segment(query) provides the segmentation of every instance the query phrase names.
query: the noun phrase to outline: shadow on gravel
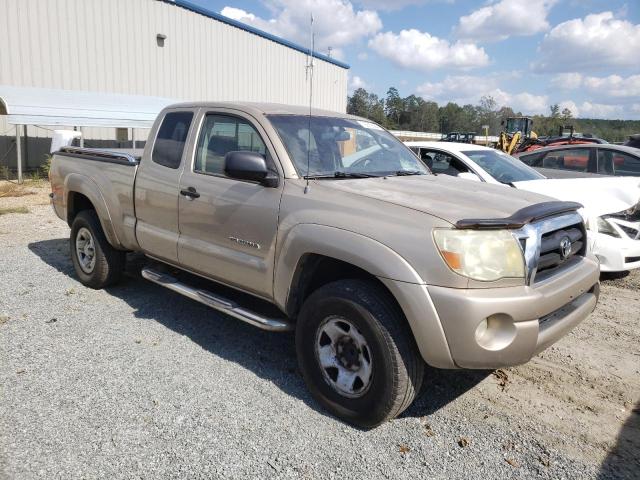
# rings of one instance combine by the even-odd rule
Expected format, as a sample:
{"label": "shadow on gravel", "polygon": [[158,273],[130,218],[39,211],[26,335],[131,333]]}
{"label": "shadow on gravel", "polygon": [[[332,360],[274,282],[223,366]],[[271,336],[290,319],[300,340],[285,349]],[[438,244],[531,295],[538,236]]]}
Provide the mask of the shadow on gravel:
{"label": "shadow on gravel", "polygon": [[600,280],[602,281],[615,280],[622,279],[627,277],[630,275],[630,271],[621,271],[617,272],[601,272],[600,276]]}
{"label": "shadow on gravel", "polygon": [[603,286],[610,286],[636,291],[640,288],[640,270],[632,270],[634,271],[611,272],[605,272],[601,273],[600,278]]}
{"label": "shadow on gravel", "polygon": [[[124,301],[133,308],[135,317],[158,322],[177,333],[189,337],[192,341],[213,354],[238,364],[271,382],[288,394],[299,398],[316,411],[326,415],[325,411],[311,397],[298,370],[293,335],[266,332],[215,311],[194,301],[142,279],[139,272],[146,260],[142,254],[130,254],[127,259],[127,273],[121,283],[105,290],[110,294]],[[441,370],[427,367],[425,382],[420,396],[401,417],[420,417],[434,413],[474,387],[492,372],[486,371],[471,371]],[[69,255],[69,243],[67,239],[53,239],[30,243],[27,247],[42,260],[60,272],[75,279],[74,271]]]}
{"label": "shadow on gravel", "polygon": [[608,454],[601,467],[597,478],[600,480],[617,479],[626,479],[633,480],[640,478],[640,401],[638,401],[619,433],[616,444]]}
{"label": "shadow on gravel", "polygon": [[493,372],[488,370],[448,370],[438,369],[426,366],[424,382],[419,396],[416,400],[400,417],[419,417],[432,414],[444,407],[473,388],[489,376]]}
{"label": "shadow on gravel", "polygon": [[66,239],[55,239],[36,242],[28,244],[28,248],[45,262],[60,272],[73,277],[74,275],[74,269],[70,259],[69,246],[69,240],[65,238]]}

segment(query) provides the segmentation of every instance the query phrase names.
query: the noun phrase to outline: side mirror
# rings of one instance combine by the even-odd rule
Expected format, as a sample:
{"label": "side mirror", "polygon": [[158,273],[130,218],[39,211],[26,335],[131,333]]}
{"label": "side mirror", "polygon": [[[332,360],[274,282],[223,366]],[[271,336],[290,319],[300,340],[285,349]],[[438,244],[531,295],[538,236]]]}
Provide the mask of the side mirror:
{"label": "side mirror", "polygon": [[278,177],[268,170],[264,155],[250,151],[232,151],[225,154],[224,165],[224,171],[227,176],[236,179],[257,182],[268,187],[276,187],[278,184]]}

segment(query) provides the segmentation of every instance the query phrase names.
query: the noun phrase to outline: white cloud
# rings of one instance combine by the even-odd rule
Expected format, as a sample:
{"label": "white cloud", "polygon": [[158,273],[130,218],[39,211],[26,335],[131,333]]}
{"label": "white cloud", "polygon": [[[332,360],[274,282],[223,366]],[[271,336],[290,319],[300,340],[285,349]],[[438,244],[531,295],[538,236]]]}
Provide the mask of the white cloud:
{"label": "white cloud", "polygon": [[468,15],[461,17],[455,31],[459,38],[476,41],[501,41],[513,36],[527,36],[546,31],[550,28],[547,18],[548,13],[557,0],[503,0],[480,8]]}
{"label": "white cloud", "polygon": [[624,106],[620,105],[613,105],[588,102],[590,101],[585,101],[578,105],[573,100],[566,100],[559,103],[560,110],[567,108],[572,111],[573,117],[607,119],[617,119],[626,118]]}
{"label": "white cloud", "polygon": [[343,58],[343,53],[341,48],[373,34],[382,29],[382,23],[377,13],[370,10],[356,10],[349,0],[266,0],[265,4],[272,14],[272,18],[264,19],[238,8],[226,6],[221,10],[221,14],[231,18],[303,45],[309,45],[310,20],[312,12],[314,18],[315,46],[317,51],[326,53],[331,46],[333,58]]}
{"label": "white cloud", "polygon": [[526,92],[520,92],[522,93],[513,94],[505,105],[511,106],[515,111],[521,111],[526,114],[542,114],[547,112],[549,107],[549,98],[545,95],[537,95]]}
{"label": "white cloud", "polygon": [[348,90],[350,94],[359,88],[370,89],[370,85],[361,78],[362,77],[356,76],[354,76],[349,78]]}
{"label": "white cloud", "polygon": [[544,113],[548,110],[549,100],[546,95],[537,95],[526,92],[510,93],[503,90],[498,87],[500,80],[506,76],[501,74],[490,76],[472,76],[468,75],[454,76],[448,76],[441,82],[427,82],[417,87],[416,92],[425,99],[434,100],[441,104],[452,102],[462,105],[468,104],[477,105],[482,96],[492,96],[499,107],[508,106],[517,111],[521,111],[526,114],[533,114]]}
{"label": "white cloud", "polygon": [[[346,59],[343,49],[339,48],[335,48],[331,47],[331,49],[327,49],[327,51],[324,51],[320,50],[320,53],[327,55],[338,60],[343,61]],[[318,51],[317,47],[315,51]]]}
{"label": "white cloud", "polygon": [[575,19],[559,24],[546,34],[539,48],[539,59],[532,63],[532,68],[537,71],[544,72],[569,72],[604,69],[615,67],[637,67],[640,48],[640,24],[635,25],[628,21],[615,18],[613,13],[609,11],[598,14],[591,14],[582,19]]}
{"label": "white cloud", "polygon": [[484,66],[489,63],[489,58],[484,49],[479,47],[474,44],[460,41],[453,43],[414,29],[402,30],[397,34],[391,32],[379,33],[369,41],[369,47],[382,56],[390,60],[401,67],[425,71],[440,68],[471,68]]}
{"label": "white cloud", "polygon": [[640,97],[640,75],[632,75],[626,78],[615,74],[604,77],[589,76],[585,76],[579,73],[566,73],[555,75],[550,82],[552,86],[568,90],[574,90],[579,88],[600,98],[629,98]]}
{"label": "white cloud", "polygon": [[235,20],[247,22],[255,22],[257,18],[255,15],[238,8],[233,7],[225,6],[220,13],[224,16],[231,18]]}
{"label": "white cloud", "polygon": [[357,54],[357,59],[363,61],[367,60],[368,58],[368,54],[365,52],[361,52]]}
{"label": "white cloud", "polygon": [[591,92],[599,92],[601,95],[611,97],[640,97],[640,75],[634,75],[624,78],[618,75],[611,75],[606,77],[585,77],[582,82],[584,87]]}
{"label": "white cloud", "polygon": [[582,85],[583,75],[579,73],[571,72],[573,73],[564,73],[555,75],[550,81],[550,85],[553,87],[565,90],[571,90],[579,88]]}
{"label": "white cloud", "polygon": [[393,1],[385,0],[360,0],[357,2],[367,8],[376,9],[374,10],[393,11],[400,10],[408,6],[413,5],[419,5],[429,3],[429,0],[391,0]]}
{"label": "white cloud", "polygon": [[537,95],[527,92],[513,93],[507,92],[498,88],[485,94],[492,97],[496,100],[498,107],[511,107],[515,112],[519,111],[526,115],[542,114],[548,112],[549,98],[545,95]]}
{"label": "white cloud", "polygon": [[477,103],[480,97],[497,88],[498,82],[496,77],[460,75],[461,76],[447,76],[442,82],[427,82],[417,87],[416,90],[423,98],[444,102],[455,101],[460,104],[473,103]]}

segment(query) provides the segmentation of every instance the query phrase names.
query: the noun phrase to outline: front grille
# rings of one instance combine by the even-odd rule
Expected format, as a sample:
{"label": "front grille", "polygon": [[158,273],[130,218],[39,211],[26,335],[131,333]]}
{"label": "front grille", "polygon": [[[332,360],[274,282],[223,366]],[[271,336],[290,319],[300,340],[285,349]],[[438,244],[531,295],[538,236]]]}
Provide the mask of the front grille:
{"label": "front grille", "polygon": [[[584,256],[586,251],[586,233],[582,224],[575,224],[559,229],[550,231],[542,234],[541,239],[540,254],[537,264],[537,272],[536,279],[541,280],[547,278],[565,265],[572,262],[576,256]],[[567,239],[570,243],[570,251],[566,250],[566,243]],[[540,274],[544,274],[541,278]]]}
{"label": "front grille", "polygon": [[626,257],[625,259],[625,263],[632,263],[639,262],[640,260],[640,256],[635,256],[637,257]]}

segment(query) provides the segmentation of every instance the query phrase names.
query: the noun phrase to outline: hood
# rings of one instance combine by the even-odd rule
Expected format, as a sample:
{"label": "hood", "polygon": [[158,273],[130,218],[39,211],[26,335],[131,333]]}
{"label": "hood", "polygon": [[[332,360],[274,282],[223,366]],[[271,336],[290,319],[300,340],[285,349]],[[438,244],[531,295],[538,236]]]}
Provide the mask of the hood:
{"label": "hood", "polygon": [[549,196],[560,200],[580,202],[584,207],[583,217],[587,218],[622,212],[640,203],[640,177],[605,177],[601,178],[544,179],[518,182],[514,182],[516,188]]}
{"label": "hood", "polygon": [[423,212],[454,224],[459,220],[471,218],[507,218],[517,211],[533,204],[550,201],[548,197],[499,185],[490,184],[443,175],[421,175],[419,176],[396,176],[348,180],[317,180],[326,187],[355,195],[363,196]]}

